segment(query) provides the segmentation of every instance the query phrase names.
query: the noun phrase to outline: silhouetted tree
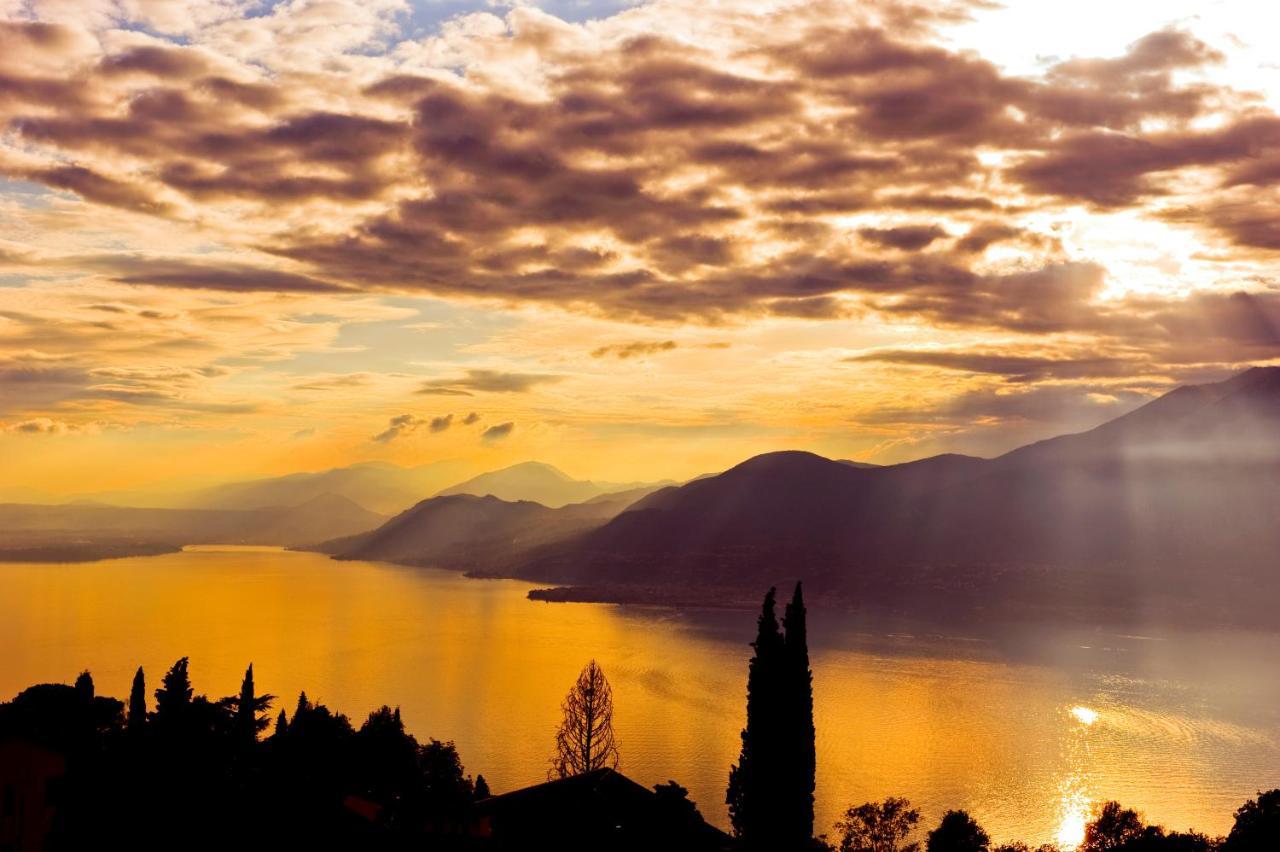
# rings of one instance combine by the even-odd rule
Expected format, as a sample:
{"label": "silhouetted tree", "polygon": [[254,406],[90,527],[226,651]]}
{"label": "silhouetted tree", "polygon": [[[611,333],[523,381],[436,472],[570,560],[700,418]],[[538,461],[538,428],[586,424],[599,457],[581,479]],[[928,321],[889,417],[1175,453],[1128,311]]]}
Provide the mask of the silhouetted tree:
{"label": "silhouetted tree", "polygon": [[747,849],[801,849],[812,844],[816,760],[811,671],[808,658],[806,616],[801,585],[797,583],[791,602],[786,606],[781,631],[775,613],[775,589],[770,589],[764,600],[749,668],[747,691],[747,723],[741,735],[742,746],[738,763],[731,768],[726,799],[735,833]]}
{"label": "silhouetted tree", "polygon": [[1257,852],[1280,849],[1280,788],[1260,793],[1256,798],[1247,802],[1236,811],[1234,824],[1224,844],[1224,852]]}
{"label": "silhouetted tree", "polygon": [[[1212,838],[1197,832],[1165,832],[1160,826],[1149,826],[1143,839],[1125,849],[1135,852],[1219,852],[1222,848],[1223,840]],[[1267,848],[1277,848],[1271,845]]]}
{"label": "silhouetted tree", "polygon": [[74,687],[76,694],[82,701],[87,702],[91,701],[95,696],[95,688],[92,676],[88,670],[84,670],[78,676],[75,682]]}
{"label": "silhouetted tree", "polygon": [[787,772],[780,781],[787,796],[789,807],[781,830],[788,842],[799,844],[812,838],[814,817],[814,796],[816,775],[815,729],[813,715],[812,677],[807,646],[806,612],[801,583],[797,582],[792,600],[786,605],[783,622],[785,659],[784,710],[786,717],[784,721],[787,752],[783,755]]}
{"label": "silhouetted tree", "polygon": [[419,748],[418,765],[421,780],[423,801],[423,814],[428,820],[437,821],[464,812],[477,797],[475,788],[467,777],[459,755],[454,743],[431,739]]}
{"label": "silhouetted tree", "polygon": [[146,722],[147,710],[145,694],[145,681],[143,667],[139,666],[132,682],[128,706],[127,728],[130,733],[136,735],[143,730]]}
{"label": "silhouetted tree", "polygon": [[731,767],[726,799],[734,832],[747,849],[767,849],[779,847],[780,827],[777,817],[778,806],[777,785],[782,774],[779,757],[782,747],[779,730],[783,640],[775,613],[775,589],[771,588],[766,595],[758,621],[756,638],[752,645],[754,653],[749,663],[747,690],[746,724],[741,733],[741,749],[738,763]]}
{"label": "silhouetted tree", "polygon": [[662,829],[675,836],[687,835],[704,821],[695,803],[688,798],[688,790],[672,779],[664,784],[658,784],[654,786],[659,817],[665,824]]}
{"label": "silhouetted tree", "polygon": [[[11,702],[0,702],[0,742],[15,739],[40,745],[66,758],[64,774],[57,779],[53,825],[44,848],[57,852],[98,848],[328,848],[388,850],[425,847],[442,849],[473,848],[462,837],[477,794],[452,743],[433,740],[422,746],[405,729],[398,710],[383,707],[373,714],[357,734],[346,718],[301,696],[292,721],[282,711],[276,734],[262,743],[256,738],[264,697],[256,694],[251,669],[238,696],[217,702],[193,693],[185,657],[170,669],[156,693],[157,704],[144,730],[139,728],[146,713],[144,673],[140,668],[133,679],[128,719],[121,701],[92,695],[92,679],[82,675],[74,684],[42,684],[23,691]],[[123,736],[129,729],[146,731],[146,736]],[[239,711],[259,707],[252,715]]]}
{"label": "silhouetted tree", "polygon": [[327,807],[340,807],[343,798],[355,783],[355,732],[345,714],[333,714],[323,704],[311,704],[304,691],[299,697],[295,711],[286,728],[270,740],[273,770],[279,787],[285,794],[284,809],[290,814],[301,818],[320,803]]}
{"label": "silhouetted tree", "polygon": [[1119,802],[1109,801],[1096,810],[1094,818],[1086,827],[1084,840],[1079,848],[1079,852],[1112,852],[1123,849],[1132,842],[1141,838],[1146,827],[1137,811],[1123,808]]}
{"label": "silhouetted tree", "polygon": [[273,736],[279,737],[287,732],[288,722],[286,711],[282,708],[277,716]]}
{"label": "silhouetted tree", "polygon": [[555,778],[564,778],[607,767],[614,768],[618,765],[619,755],[612,724],[613,704],[611,688],[601,668],[594,659],[585,666],[562,704],[563,718],[556,736],[556,750],[549,776]]}
{"label": "silhouetted tree", "polygon": [[1167,832],[1162,826],[1145,824],[1140,814],[1113,801],[1095,810],[1095,819],[1086,826],[1085,838],[1078,852],[1218,852],[1223,842],[1196,832]]}
{"label": "silhouetted tree", "polygon": [[157,721],[161,723],[177,719],[191,705],[193,693],[188,671],[188,657],[183,657],[176,662],[163,677],[161,687],[155,691]]}
{"label": "silhouetted tree", "polygon": [[991,852],[1060,852],[1059,847],[1054,844],[1043,844],[1037,847],[1031,847],[1027,843],[1020,841],[1013,841],[993,848]]}
{"label": "silhouetted tree", "polygon": [[225,698],[221,702],[233,713],[233,726],[241,742],[257,742],[258,734],[270,724],[265,714],[274,699],[273,695],[256,696],[252,662],[247,668],[239,695]]}
{"label": "silhouetted tree", "polygon": [[371,713],[356,735],[362,792],[371,799],[385,805],[399,801],[412,791],[418,776],[418,743],[405,729],[397,706],[394,710],[385,705]]}
{"label": "silhouetted tree", "polygon": [[841,820],[834,825],[839,837],[837,849],[841,852],[918,852],[919,842],[906,842],[920,820],[919,812],[911,808],[908,799],[891,797],[880,803],[868,803],[848,809]]}
{"label": "silhouetted tree", "polygon": [[491,797],[490,787],[482,774],[477,774],[474,784],[474,800],[479,801]]}
{"label": "silhouetted tree", "polygon": [[952,810],[945,813],[939,825],[928,836],[926,844],[926,852],[988,852],[990,845],[990,837],[967,812],[960,810]]}

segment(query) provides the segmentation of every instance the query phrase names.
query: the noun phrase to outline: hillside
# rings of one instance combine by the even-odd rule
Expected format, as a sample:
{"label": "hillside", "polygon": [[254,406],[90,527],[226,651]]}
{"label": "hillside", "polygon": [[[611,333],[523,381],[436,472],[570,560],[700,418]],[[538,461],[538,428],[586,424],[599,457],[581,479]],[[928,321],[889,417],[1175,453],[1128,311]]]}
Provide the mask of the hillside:
{"label": "hillside", "polygon": [[1221,383],[1177,389],[1130,414],[1095,429],[1031,445],[991,460],[946,456],[878,468],[858,468],[803,452],[771,453],[751,459],[720,475],[654,493],[599,528],[529,554],[516,573],[529,579],[597,587],[741,588],[798,578],[850,598],[900,599],[935,589],[940,605],[956,595],[1020,599],[1013,585],[1026,595],[1087,607],[1127,605],[1145,589],[1171,595],[1194,585],[1213,585],[1218,592],[1276,597],[1274,558],[1280,543],[1280,369],[1254,369]]}
{"label": "hillside", "polygon": [[367,533],[332,540],[312,548],[345,559],[364,559],[492,572],[508,566],[514,555],[548,542],[556,541],[599,525],[623,510],[633,497],[601,497],[585,503],[553,508],[529,501],[505,501],[491,495],[481,496],[461,494],[429,498]]}

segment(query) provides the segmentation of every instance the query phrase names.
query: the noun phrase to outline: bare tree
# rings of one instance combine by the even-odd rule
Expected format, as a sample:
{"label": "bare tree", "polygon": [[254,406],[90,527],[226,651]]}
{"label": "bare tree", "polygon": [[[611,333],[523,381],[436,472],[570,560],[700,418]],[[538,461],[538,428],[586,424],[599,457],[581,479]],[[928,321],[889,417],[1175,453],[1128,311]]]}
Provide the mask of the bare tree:
{"label": "bare tree", "polygon": [[553,778],[564,778],[606,767],[617,768],[619,756],[612,725],[613,707],[611,688],[602,670],[595,660],[591,660],[582,671],[562,704],[563,719],[556,736],[556,750],[549,776]]}

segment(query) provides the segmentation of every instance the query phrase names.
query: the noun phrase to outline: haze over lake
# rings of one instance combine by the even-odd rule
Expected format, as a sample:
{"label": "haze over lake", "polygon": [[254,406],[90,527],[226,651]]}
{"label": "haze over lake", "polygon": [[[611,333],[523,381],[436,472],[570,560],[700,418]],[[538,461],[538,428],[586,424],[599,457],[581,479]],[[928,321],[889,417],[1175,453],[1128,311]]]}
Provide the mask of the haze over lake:
{"label": "haze over lake", "polygon": [[[623,772],[645,784],[678,779],[711,821],[727,825],[723,799],[727,770],[738,754],[746,674],[756,613],[732,611],[689,613],[581,604],[545,604],[526,600],[529,583],[469,580],[457,574],[275,550],[222,548],[85,564],[0,566],[0,694],[7,698],[34,682],[67,680],[87,666],[104,694],[125,694],[136,665],[144,665],[151,685],[176,658],[189,654],[195,689],[215,697],[235,692],[247,662],[254,662],[260,687],[291,709],[300,689],[357,722],[382,703],[397,704],[415,735],[456,741],[468,773],[484,773],[496,793],[544,780],[564,693],[585,661],[596,657],[613,682]],[[825,831],[847,805],[902,794],[921,807],[929,825],[948,807],[968,808],[997,840],[1071,841],[1079,837],[1090,802],[1115,798],[1168,826],[1224,834],[1237,804],[1273,783],[1280,756],[1280,637],[1213,631],[1183,635],[1156,628],[1127,633],[1045,628],[945,638],[864,615],[824,613],[815,599],[811,630],[818,754],[817,825]]]}

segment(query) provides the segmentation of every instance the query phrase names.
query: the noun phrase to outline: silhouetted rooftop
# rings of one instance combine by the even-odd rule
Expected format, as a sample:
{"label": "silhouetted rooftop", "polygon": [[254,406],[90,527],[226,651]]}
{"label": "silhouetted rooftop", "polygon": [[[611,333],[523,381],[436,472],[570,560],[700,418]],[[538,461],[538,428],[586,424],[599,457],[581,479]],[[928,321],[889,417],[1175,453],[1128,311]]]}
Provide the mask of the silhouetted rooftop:
{"label": "silhouetted rooftop", "polygon": [[476,806],[480,817],[496,848],[648,850],[663,848],[689,850],[717,850],[729,848],[730,837],[701,819],[669,806],[652,790],[611,769],[602,769],[537,785],[485,799]]}

